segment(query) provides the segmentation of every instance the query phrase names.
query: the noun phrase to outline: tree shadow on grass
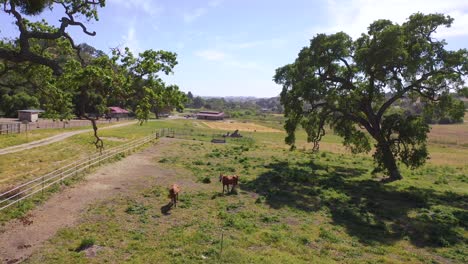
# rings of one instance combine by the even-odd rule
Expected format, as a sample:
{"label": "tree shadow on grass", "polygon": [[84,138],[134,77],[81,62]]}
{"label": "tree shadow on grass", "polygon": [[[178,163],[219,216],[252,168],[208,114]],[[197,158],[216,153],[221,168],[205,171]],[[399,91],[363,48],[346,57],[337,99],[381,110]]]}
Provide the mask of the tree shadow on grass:
{"label": "tree shadow on grass", "polygon": [[269,170],[254,180],[243,184],[243,189],[255,192],[265,197],[265,202],[274,208],[290,207],[309,212],[328,208],[334,223],[345,227],[349,235],[357,237],[362,243],[370,244],[379,243],[391,244],[406,237],[416,246],[443,246],[463,242],[464,238],[459,230],[465,228],[468,218],[467,212],[468,196],[449,192],[442,193],[429,189],[414,187],[399,188],[394,185],[388,185],[362,176],[368,172],[364,169],[329,165],[325,166],[318,165],[313,162],[295,164],[291,165],[285,162],[276,162],[265,167]]}

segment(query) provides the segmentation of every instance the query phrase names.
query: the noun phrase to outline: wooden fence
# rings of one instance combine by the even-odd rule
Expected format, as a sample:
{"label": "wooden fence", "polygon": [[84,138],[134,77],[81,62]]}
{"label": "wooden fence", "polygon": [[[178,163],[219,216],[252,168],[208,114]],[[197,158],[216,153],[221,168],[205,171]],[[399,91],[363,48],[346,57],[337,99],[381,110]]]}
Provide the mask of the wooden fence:
{"label": "wooden fence", "polygon": [[0,135],[5,134],[13,134],[20,133],[21,131],[21,123],[0,123]]}
{"label": "wooden fence", "polygon": [[[4,123],[0,123],[0,135],[12,134],[28,132],[29,131],[39,129],[57,129],[61,128],[82,127],[87,126],[91,127],[91,122],[87,120],[77,120],[61,121],[45,120],[41,120],[37,122],[26,123],[14,122]],[[103,119],[95,121],[99,124],[104,124],[113,123],[117,121],[116,119],[108,120]],[[135,118],[120,118],[119,121],[129,120],[133,120]]]}
{"label": "wooden fence", "polygon": [[56,184],[62,183],[66,179],[77,175],[81,172],[91,167],[100,165],[103,162],[111,158],[124,153],[129,152],[155,139],[157,135],[162,133],[155,133],[140,139],[132,141],[116,147],[106,150],[101,153],[97,153],[83,159],[79,160],[39,177],[10,189],[0,194],[0,211],[38,193],[43,193],[48,188]]}
{"label": "wooden fence", "polygon": [[[48,188],[57,184],[61,184],[66,179],[77,175],[87,169],[96,166],[109,159],[123,153],[129,152],[159,137],[182,138],[188,139],[203,138],[203,140],[208,140],[222,134],[213,134],[213,130],[206,129],[181,129],[163,128],[156,131],[150,135],[118,146],[76,161],[63,167],[7,190],[0,194],[0,211],[5,209],[21,201],[38,193],[42,193]],[[245,139],[252,139],[248,135]]]}

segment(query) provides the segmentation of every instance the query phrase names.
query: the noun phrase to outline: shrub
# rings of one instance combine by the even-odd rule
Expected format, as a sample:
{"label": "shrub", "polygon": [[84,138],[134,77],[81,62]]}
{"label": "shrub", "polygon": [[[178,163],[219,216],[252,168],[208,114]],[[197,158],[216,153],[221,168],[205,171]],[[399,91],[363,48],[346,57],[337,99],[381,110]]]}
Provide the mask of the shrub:
{"label": "shrub", "polygon": [[93,238],[85,238],[83,239],[82,239],[80,244],[76,249],[75,251],[78,252],[82,251],[93,246],[95,243],[95,239]]}
{"label": "shrub", "polygon": [[125,211],[125,212],[129,214],[140,215],[144,214],[147,210],[148,208],[146,206],[139,204],[134,203],[134,204],[129,205]]}

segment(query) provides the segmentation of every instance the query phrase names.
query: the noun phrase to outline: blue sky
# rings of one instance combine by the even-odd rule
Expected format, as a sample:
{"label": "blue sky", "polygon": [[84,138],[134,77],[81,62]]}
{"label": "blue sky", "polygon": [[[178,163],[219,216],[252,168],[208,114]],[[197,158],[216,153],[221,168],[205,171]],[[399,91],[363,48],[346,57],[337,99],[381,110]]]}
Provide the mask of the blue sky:
{"label": "blue sky", "polygon": [[[96,37],[90,37],[76,29],[68,30],[77,43],[85,42],[106,52],[111,48],[128,46],[133,52],[140,52],[147,49],[160,49],[177,52],[179,64],[175,67],[173,76],[165,77],[166,82],[179,85],[181,90],[204,96],[245,96],[268,97],[279,95],[281,88],[272,81],[275,69],[293,61],[300,49],[308,44],[310,39],[318,33],[331,33],[343,31],[356,38],[372,21],[383,18],[402,23],[411,14],[416,12],[431,13],[435,12],[448,14],[455,18],[452,28],[439,30],[437,37],[446,39],[450,49],[467,48],[468,40],[468,0],[392,0],[325,0],[321,1],[305,0],[274,1],[260,0],[187,0],[183,1],[155,0],[107,0],[106,7],[98,10],[100,21],[87,22],[88,29],[97,32]],[[14,32],[11,18],[4,13],[0,13],[0,37],[11,37]],[[46,12],[35,19],[43,18],[55,25],[62,14],[59,7],[50,12]]]}

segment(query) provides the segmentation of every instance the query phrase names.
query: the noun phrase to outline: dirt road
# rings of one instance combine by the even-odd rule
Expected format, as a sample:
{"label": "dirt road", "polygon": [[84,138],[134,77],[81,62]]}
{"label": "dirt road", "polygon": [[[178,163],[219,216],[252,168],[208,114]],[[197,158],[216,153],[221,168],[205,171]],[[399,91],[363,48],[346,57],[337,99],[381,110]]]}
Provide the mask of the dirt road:
{"label": "dirt road", "polygon": [[[79,134],[94,131],[91,129],[86,129],[84,130],[72,131],[59,134],[54,136],[39,140],[23,144],[0,149],[0,155],[2,155],[21,151],[41,146],[46,145],[63,140],[69,137]],[[115,124],[117,125],[112,125],[107,127],[99,128],[99,130],[103,129],[107,129],[125,126],[133,124],[135,124],[135,122],[124,122],[126,123]]]}
{"label": "dirt road", "polygon": [[165,186],[171,181],[176,173],[175,171],[162,168],[154,160],[161,156],[160,149],[170,144],[171,139],[162,138],[157,144],[115,163],[110,164],[99,169],[87,177],[83,182],[71,187],[67,187],[59,193],[53,196],[42,205],[31,211],[25,219],[11,221],[0,228],[0,259],[5,263],[17,263],[24,260],[41,247],[42,243],[53,236],[59,229],[76,224],[79,220],[80,214],[90,205],[104,199],[117,195],[121,195],[153,185],[157,182]]}

